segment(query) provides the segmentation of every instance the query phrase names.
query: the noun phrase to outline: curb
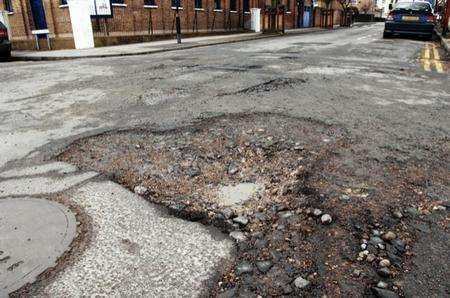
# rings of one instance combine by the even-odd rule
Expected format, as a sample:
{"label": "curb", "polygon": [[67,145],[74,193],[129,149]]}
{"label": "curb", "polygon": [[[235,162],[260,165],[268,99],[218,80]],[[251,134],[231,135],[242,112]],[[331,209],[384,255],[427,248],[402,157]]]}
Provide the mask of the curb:
{"label": "curb", "polygon": [[440,39],[440,42],[443,47],[446,51],[448,53],[450,53],[450,42],[446,40],[443,36],[439,31],[435,30],[435,32]]}
{"label": "curb", "polygon": [[35,56],[23,56],[19,57],[15,56],[12,56],[12,59],[16,61],[48,61],[71,60],[79,59],[100,58],[129,56],[146,55],[167,52],[177,51],[209,46],[241,42],[261,39],[273,37],[280,36],[279,34],[266,34],[268,35],[263,35],[252,37],[247,38],[215,42],[211,43],[189,45],[178,47],[158,49],[139,52],[103,54],[82,56],[57,56],[53,57],[45,56],[41,57]]}

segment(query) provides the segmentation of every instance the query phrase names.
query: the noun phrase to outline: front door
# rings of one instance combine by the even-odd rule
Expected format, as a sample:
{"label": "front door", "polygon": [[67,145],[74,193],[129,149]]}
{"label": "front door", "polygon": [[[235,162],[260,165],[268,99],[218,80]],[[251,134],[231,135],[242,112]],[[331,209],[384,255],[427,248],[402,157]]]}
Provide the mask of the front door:
{"label": "front door", "polygon": [[48,29],[45,16],[45,12],[42,0],[30,0],[30,3],[31,9],[34,25],[34,29],[37,30]]}

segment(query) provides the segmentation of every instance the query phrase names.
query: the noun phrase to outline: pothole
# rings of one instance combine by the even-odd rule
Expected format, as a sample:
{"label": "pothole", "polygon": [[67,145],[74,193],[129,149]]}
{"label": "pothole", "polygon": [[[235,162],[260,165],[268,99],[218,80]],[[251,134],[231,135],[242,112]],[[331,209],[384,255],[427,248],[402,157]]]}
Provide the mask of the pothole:
{"label": "pothole", "polygon": [[[350,143],[344,130],[337,126],[275,114],[252,114],[216,117],[190,126],[168,131],[156,132],[143,129],[107,133],[77,141],[58,157],[61,160],[75,164],[84,169],[96,170],[152,202],[166,206],[173,214],[186,219],[214,225],[234,238],[238,249],[234,267],[224,271],[211,296],[221,295],[225,297],[257,295],[316,296],[328,295],[359,296],[367,295],[370,291],[392,295],[402,294],[401,276],[409,255],[410,244],[414,241],[414,226],[404,224],[415,219],[413,213],[421,208],[432,210],[432,206],[410,181],[430,176],[431,170],[412,163],[393,166],[391,160],[375,163],[367,158],[365,148],[359,149]],[[249,90],[253,91],[267,88],[263,85]],[[283,80],[268,85],[287,83]]]}
{"label": "pothole", "polygon": [[226,93],[219,94],[218,96],[236,95],[240,95],[244,94],[245,95],[263,93],[274,91],[285,88],[289,88],[299,84],[303,84],[307,82],[307,80],[301,78],[297,79],[289,78],[275,78],[277,79],[272,79],[262,83],[245,88],[234,92]]}

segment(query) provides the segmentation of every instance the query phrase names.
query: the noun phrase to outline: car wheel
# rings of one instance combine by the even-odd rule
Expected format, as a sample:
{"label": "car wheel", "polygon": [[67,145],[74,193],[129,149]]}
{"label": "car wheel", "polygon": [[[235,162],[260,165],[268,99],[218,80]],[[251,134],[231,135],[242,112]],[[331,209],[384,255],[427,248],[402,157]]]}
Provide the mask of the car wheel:
{"label": "car wheel", "polygon": [[384,39],[392,37],[392,34],[387,32],[383,32],[383,38],[386,38]]}

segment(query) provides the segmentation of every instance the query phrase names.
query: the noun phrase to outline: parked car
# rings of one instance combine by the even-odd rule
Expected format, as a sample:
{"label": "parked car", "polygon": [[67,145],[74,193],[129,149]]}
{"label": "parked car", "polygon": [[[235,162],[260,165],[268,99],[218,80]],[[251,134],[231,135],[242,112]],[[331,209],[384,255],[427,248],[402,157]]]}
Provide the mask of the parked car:
{"label": "parked car", "polygon": [[390,37],[395,34],[403,34],[420,36],[430,38],[432,38],[436,22],[436,18],[431,4],[427,1],[416,1],[410,2],[398,2],[390,12],[386,19],[383,37],[386,38]]}
{"label": "parked car", "polygon": [[6,26],[1,22],[0,23],[0,58],[9,58],[11,55],[11,44],[9,40],[8,33]]}

